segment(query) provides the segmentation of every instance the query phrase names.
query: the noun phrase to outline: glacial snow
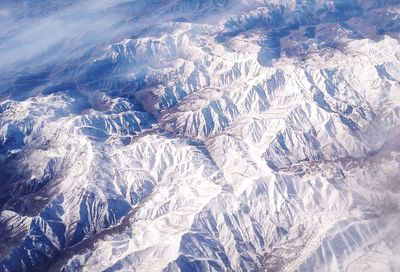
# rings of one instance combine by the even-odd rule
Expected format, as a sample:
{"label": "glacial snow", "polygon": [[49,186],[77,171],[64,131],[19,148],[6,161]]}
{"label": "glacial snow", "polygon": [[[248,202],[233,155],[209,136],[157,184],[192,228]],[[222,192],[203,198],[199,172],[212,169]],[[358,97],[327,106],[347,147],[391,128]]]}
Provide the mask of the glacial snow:
{"label": "glacial snow", "polygon": [[53,63],[54,59],[33,75],[5,74],[13,87],[0,103],[0,271],[365,271],[399,271],[399,153],[398,132],[400,108],[399,1],[265,1],[175,0],[171,1],[132,1],[124,3],[109,1],[113,6],[109,11],[123,14],[127,20],[117,21],[123,29],[111,40],[93,47],[81,48],[83,56]]}

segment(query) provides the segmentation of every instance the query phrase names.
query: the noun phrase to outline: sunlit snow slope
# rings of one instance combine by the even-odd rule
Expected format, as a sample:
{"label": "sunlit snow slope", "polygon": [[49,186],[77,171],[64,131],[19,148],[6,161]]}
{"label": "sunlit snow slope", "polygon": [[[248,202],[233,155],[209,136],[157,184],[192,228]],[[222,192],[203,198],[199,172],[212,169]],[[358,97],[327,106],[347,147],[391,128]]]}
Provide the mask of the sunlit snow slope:
{"label": "sunlit snow slope", "polygon": [[0,271],[147,271],[347,271],[400,271],[400,0],[221,0],[51,1],[5,0],[0,3]]}

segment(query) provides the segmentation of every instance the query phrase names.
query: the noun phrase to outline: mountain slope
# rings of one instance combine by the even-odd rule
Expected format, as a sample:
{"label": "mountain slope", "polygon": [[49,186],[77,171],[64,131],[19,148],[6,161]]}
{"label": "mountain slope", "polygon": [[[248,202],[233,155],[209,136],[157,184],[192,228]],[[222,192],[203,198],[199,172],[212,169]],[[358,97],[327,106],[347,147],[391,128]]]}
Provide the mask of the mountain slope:
{"label": "mountain slope", "polygon": [[111,1],[110,16],[124,14],[113,27],[119,28],[116,34],[95,46],[90,42],[65,60],[33,65],[34,74],[15,71],[3,74],[5,89],[0,106],[0,271],[214,271],[360,271],[396,271],[400,269],[399,256],[399,146],[397,129],[400,119],[400,86],[399,1],[200,1],[178,0],[174,1]]}

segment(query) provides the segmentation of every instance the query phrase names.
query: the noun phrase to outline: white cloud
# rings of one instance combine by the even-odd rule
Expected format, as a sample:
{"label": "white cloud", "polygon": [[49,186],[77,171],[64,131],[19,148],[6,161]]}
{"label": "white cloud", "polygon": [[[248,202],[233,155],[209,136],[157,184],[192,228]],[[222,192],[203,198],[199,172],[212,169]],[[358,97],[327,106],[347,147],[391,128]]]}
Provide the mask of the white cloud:
{"label": "white cloud", "polygon": [[86,0],[86,1],[67,7],[61,9],[43,16],[24,16],[17,20],[12,16],[12,12],[7,9],[0,10],[0,68],[3,72],[10,71],[33,70],[43,65],[55,63],[73,58],[90,48],[112,40],[128,29],[121,25],[114,27],[119,22],[123,22],[123,18],[116,12],[110,12],[111,7],[121,2],[121,0],[111,0],[100,1]]}

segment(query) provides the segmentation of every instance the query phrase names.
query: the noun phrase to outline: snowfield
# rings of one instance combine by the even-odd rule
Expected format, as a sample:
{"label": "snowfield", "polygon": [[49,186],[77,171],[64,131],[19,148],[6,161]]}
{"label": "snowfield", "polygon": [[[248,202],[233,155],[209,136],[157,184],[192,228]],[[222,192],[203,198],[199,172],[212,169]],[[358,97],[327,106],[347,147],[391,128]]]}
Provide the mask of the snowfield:
{"label": "snowfield", "polygon": [[400,271],[400,2],[396,0],[296,0],[161,0],[49,1],[5,1],[0,6],[0,28],[0,109],[0,271],[144,271],[148,272],[225,271]]}

